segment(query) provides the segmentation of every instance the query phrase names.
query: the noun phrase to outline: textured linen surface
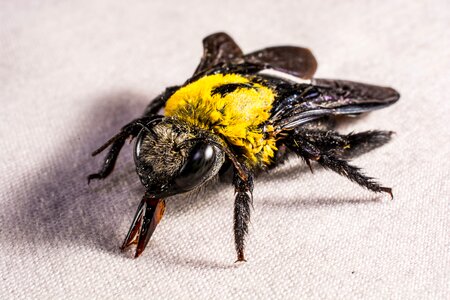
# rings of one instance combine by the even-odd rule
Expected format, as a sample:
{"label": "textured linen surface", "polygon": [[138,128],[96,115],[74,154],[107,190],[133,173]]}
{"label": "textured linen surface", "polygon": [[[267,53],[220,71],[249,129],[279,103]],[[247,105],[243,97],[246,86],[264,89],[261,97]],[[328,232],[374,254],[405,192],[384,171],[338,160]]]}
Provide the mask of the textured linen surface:
{"label": "textured linen surface", "polygon": [[[0,172],[1,188],[0,211],[0,299],[100,298],[141,299],[224,298],[429,299],[450,299],[449,119],[450,107],[450,1],[176,1],[19,1],[0,2]],[[319,62],[317,77],[348,79],[396,87],[403,97],[393,106],[344,123],[339,129],[343,132],[373,129],[395,130],[397,134],[391,143],[352,161],[394,191],[394,202],[385,195],[372,193],[331,172],[314,165],[314,174],[299,160],[293,159],[281,168],[257,178],[250,236],[247,245],[247,264],[234,264],[235,257],[232,230],[233,189],[228,182],[211,185],[197,199],[180,196],[168,200],[166,213],[143,256],[135,261],[118,251],[143,192],[134,170],[130,144],[123,149],[114,173],[106,180],[87,185],[86,176],[100,168],[103,156],[92,158],[89,154],[120,129],[122,125],[140,115],[147,103],[167,86],[181,83],[192,74],[202,54],[201,39],[209,33],[225,30],[248,52],[271,45],[290,44],[306,46],[313,50]]]}

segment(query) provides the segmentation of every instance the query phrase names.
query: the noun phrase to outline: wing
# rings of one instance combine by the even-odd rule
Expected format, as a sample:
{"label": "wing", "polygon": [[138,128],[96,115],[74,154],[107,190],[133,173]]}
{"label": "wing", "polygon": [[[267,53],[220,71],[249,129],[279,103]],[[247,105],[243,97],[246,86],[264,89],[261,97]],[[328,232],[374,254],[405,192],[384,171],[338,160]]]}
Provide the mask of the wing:
{"label": "wing", "polygon": [[203,39],[203,48],[204,52],[200,62],[197,68],[194,73],[194,76],[198,74],[206,71],[221,63],[229,63],[243,58],[243,53],[239,46],[235,42],[229,35],[223,32],[218,32],[220,33],[215,33],[208,36]]}
{"label": "wing", "polygon": [[269,121],[274,127],[276,132],[293,129],[303,124],[326,116],[347,115],[357,114],[367,112],[388,106],[396,102],[400,96],[396,90],[390,88],[349,81],[325,79],[312,79],[310,84],[299,84],[290,82],[276,83],[278,97],[274,104],[271,117]]}
{"label": "wing", "polygon": [[305,79],[311,79],[317,68],[317,62],[311,51],[305,48],[290,46],[285,46],[271,47],[260,50],[244,55],[241,49],[229,35],[223,32],[219,32],[208,36],[203,40],[203,46],[204,50],[202,59],[194,73],[193,77],[217,72],[217,70],[224,70],[227,72],[250,74],[258,72],[265,69],[274,69],[283,72]]}
{"label": "wing", "polygon": [[308,79],[312,78],[317,68],[317,62],[314,56],[310,50],[302,47],[286,46],[279,46],[277,47],[270,47],[248,54],[244,56],[245,61],[251,63],[265,65],[270,68],[304,79]]}

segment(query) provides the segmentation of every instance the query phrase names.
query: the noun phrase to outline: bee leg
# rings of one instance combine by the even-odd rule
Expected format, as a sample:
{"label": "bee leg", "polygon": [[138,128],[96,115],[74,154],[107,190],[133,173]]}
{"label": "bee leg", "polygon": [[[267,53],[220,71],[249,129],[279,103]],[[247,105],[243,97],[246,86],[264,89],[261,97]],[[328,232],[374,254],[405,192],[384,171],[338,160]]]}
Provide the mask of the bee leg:
{"label": "bee leg", "polygon": [[253,192],[253,175],[249,173],[247,175],[247,180],[243,181],[236,171],[235,172],[233,182],[235,189],[236,194],[234,208],[234,228],[235,246],[237,254],[237,262],[246,261],[244,254],[245,242],[245,238],[248,232],[248,224],[250,219],[251,208],[253,204],[252,190]]}
{"label": "bee leg", "polygon": [[389,142],[393,133],[392,131],[383,131],[373,130],[356,133],[352,133],[345,135],[339,134],[338,132],[330,130],[326,131],[318,130],[300,130],[294,135],[294,139],[299,140],[307,140],[315,145],[322,152],[331,153],[341,158],[350,158],[358,156],[368,152]]}
{"label": "bee leg", "polygon": [[383,187],[372,178],[367,176],[362,173],[358,167],[350,165],[346,160],[335,157],[331,155],[321,155],[318,161],[323,167],[331,170],[337,173],[346,177],[352,181],[372,191],[377,192],[384,192],[389,194],[393,199],[392,189],[387,187]]}
{"label": "bee leg", "polygon": [[139,257],[142,253],[147,245],[152,235],[163,215],[165,210],[165,203],[164,199],[156,199],[150,197],[146,194],[142,199],[129,230],[129,231],[120,249],[124,252],[130,245],[136,245],[135,258]]}
{"label": "bee leg", "polygon": [[313,144],[305,138],[303,138],[298,135],[294,135],[285,141],[286,146],[304,160],[313,174],[313,170],[310,162],[311,160],[316,161],[320,158],[321,152],[317,147],[317,146]]}
{"label": "bee leg", "polygon": [[370,190],[376,192],[387,192],[393,199],[393,196],[391,188],[383,187],[372,178],[363,174],[358,167],[350,165],[346,160],[334,155],[332,149],[325,150],[327,144],[322,144],[317,141],[313,142],[310,140],[306,140],[307,134],[303,134],[304,138],[297,136],[291,138],[286,141],[287,146],[304,159],[309,164],[309,160],[314,160],[327,169],[329,169]]}
{"label": "bee leg", "polygon": [[152,100],[149,105],[145,108],[144,116],[152,116],[158,114],[159,110],[163,108],[170,97],[171,96],[181,87],[179,86],[171,86],[173,87],[168,87],[164,92]]}
{"label": "bee leg", "polygon": [[[128,136],[119,136],[112,144],[112,145],[109,151],[104,160],[104,162],[101,170],[97,173],[90,174],[88,177],[88,185],[92,179],[103,179],[107,177],[113,170],[117,159],[121,149],[123,146]],[[96,155],[93,152],[92,156]]]}
{"label": "bee leg", "polygon": [[109,152],[105,158],[103,166],[99,173],[92,174],[88,176],[88,184],[93,179],[104,179],[112,172],[120,151],[125,143],[126,139],[131,136],[133,138],[137,136],[142,128],[146,128],[146,124],[155,119],[161,117],[156,115],[158,112],[165,104],[170,97],[180,86],[174,86],[168,88],[151,102],[147,107],[142,118],[133,121],[122,128],[121,132],[112,138],[97,150],[92,153],[93,156],[97,155],[111,145]]}
{"label": "bee leg", "polygon": [[126,125],[122,128],[120,132],[109,140],[103,145],[98,149],[92,153],[92,157],[93,156],[97,155],[108,147],[111,146],[109,151],[104,160],[103,168],[97,173],[91,174],[88,177],[88,183],[94,179],[103,179],[107,177],[113,170],[120,151],[125,143],[126,139],[131,136],[133,138],[137,136],[142,129],[142,128],[146,128],[147,124],[148,124],[154,120],[162,118],[158,116],[154,116],[152,117],[144,117],[140,119],[137,119]]}
{"label": "bee leg", "polygon": [[348,141],[342,152],[342,157],[347,158],[355,157],[361,155],[381,146],[389,142],[394,132],[390,131],[384,131],[373,130],[356,133],[351,133],[343,137]]}

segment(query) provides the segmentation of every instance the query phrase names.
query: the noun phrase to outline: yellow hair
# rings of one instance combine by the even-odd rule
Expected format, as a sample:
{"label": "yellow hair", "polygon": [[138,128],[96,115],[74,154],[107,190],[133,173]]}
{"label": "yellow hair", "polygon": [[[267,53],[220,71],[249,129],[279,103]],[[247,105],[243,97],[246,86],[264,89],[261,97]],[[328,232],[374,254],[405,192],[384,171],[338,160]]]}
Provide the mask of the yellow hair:
{"label": "yellow hair", "polygon": [[235,74],[216,74],[203,77],[179,89],[168,99],[165,109],[165,116],[174,117],[203,129],[210,130],[221,136],[232,145],[240,147],[253,165],[259,162],[269,164],[276,148],[275,139],[266,137],[260,125],[268,120],[275,95],[271,89],[260,84],[252,83],[250,88],[239,86],[233,91],[225,94],[213,93],[215,88],[228,84],[245,84],[251,82],[248,78]]}

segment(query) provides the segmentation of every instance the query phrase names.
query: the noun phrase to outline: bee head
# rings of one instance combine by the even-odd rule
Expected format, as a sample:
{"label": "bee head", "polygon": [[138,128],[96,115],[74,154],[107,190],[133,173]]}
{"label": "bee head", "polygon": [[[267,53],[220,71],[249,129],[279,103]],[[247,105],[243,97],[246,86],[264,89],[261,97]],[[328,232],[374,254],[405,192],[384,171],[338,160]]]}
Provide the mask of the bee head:
{"label": "bee head", "polygon": [[202,185],[217,174],[225,159],[225,155],[220,148],[220,144],[214,142],[206,137],[205,133],[186,125],[167,118],[149,128],[143,128],[136,140],[134,155],[137,172],[143,185],[146,187],[148,192],[155,197],[165,197],[190,191]]}

